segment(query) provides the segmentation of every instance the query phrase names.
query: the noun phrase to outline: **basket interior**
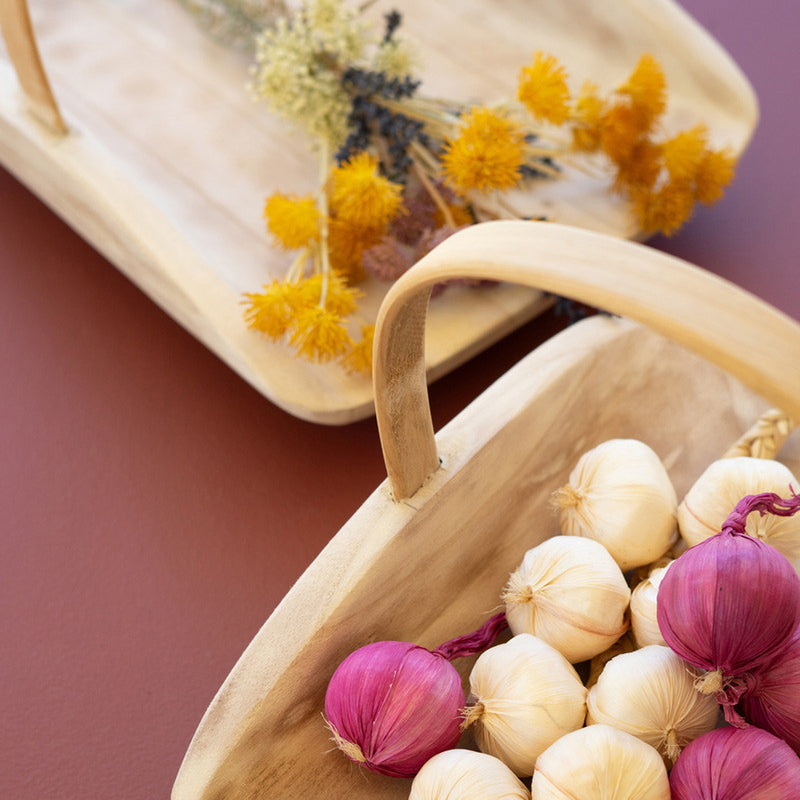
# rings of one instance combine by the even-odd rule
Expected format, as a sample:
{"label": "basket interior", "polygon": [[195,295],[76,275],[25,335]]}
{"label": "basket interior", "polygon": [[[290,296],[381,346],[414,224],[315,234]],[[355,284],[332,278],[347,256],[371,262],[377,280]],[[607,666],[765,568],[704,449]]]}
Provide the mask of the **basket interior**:
{"label": "basket interior", "polygon": [[[768,404],[715,367],[638,325],[617,318],[595,317],[569,328],[526,357],[436,435],[442,466],[409,502],[393,504],[386,482],[378,488],[302,576],[242,656],[202,721],[174,787],[173,800],[304,796],[313,793],[332,798],[406,798],[409,781],[385,778],[359,769],[332,748],[321,716],[326,683],[338,663],[353,649],[380,638],[412,641],[430,647],[474,629],[498,608],[500,590],[526,550],[559,531],[549,501],[581,453],[608,438],[631,437],[646,441],[666,463],[680,498],[706,466],[746,431]],[[790,468],[798,470],[798,436],[793,436],[785,448]],[[471,663],[455,662],[466,675]]]}

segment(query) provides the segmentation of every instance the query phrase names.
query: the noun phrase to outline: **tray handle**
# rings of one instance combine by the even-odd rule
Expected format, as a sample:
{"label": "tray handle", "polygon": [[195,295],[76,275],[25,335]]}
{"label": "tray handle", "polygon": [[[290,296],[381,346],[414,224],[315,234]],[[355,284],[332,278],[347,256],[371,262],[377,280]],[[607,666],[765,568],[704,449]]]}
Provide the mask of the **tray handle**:
{"label": "tray handle", "polygon": [[60,111],[51,87],[40,56],[26,0],[0,0],[0,28],[12,63],[23,91],[27,98],[32,115],[47,126],[54,133],[65,134],[68,130]]}
{"label": "tray handle", "polygon": [[750,293],[721,278],[677,258],[643,245],[580,229],[547,222],[497,221],[471,226],[451,236],[394,283],[383,302],[377,319],[374,356],[374,379],[376,416],[387,473],[395,500],[410,498],[439,466],[427,390],[424,355],[425,321],[430,290],[437,283],[458,277],[496,280],[518,283],[572,299],[639,322],[723,368],[794,419],[800,419],[800,324]]}

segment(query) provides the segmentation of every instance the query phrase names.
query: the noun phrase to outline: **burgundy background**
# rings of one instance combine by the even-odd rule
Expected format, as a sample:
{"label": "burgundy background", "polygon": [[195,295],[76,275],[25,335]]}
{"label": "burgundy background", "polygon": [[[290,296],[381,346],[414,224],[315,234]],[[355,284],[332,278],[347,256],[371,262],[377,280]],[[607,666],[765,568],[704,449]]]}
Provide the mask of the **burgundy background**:
{"label": "burgundy background", "polygon": [[[319,427],[294,419],[271,405],[188,335],[8,174],[0,170],[0,516],[0,625],[0,796],[20,800],[75,798],[166,798],[191,736],[205,708],[241,651],[304,568],[385,476],[373,420],[339,428]],[[718,207],[703,211],[675,238],[651,243],[735,281],[800,320],[800,280],[796,252],[800,192],[797,156],[799,126],[797,37],[800,9],[796,1],[685,0],[684,6],[722,42],[748,75],[761,99],[762,121],[733,186]],[[430,389],[437,429],[562,322],[549,315],[530,324]]]}

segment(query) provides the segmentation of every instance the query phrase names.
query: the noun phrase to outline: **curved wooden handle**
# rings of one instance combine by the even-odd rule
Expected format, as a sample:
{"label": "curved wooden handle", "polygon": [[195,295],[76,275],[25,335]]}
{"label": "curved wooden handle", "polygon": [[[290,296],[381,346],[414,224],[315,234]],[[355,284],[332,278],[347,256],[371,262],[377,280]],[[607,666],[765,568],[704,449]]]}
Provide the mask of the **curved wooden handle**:
{"label": "curved wooden handle", "polygon": [[450,237],[393,284],[379,311],[375,337],[374,376],[376,415],[387,472],[395,499],[409,498],[438,466],[425,374],[424,351],[425,318],[430,290],[435,283],[457,277],[491,279],[519,283],[573,299],[640,322],[720,366],[795,419],[800,419],[800,325],[757,297],[723,279],[679,259],[643,245],[576,228],[546,222],[502,221],[474,225]]}
{"label": "curved wooden handle", "polygon": [[10,58],[13,64],[23,91],[29,100],[31,113],[54,132],[62,134],[67,132],[67,127],[60,112],[51,88],[40,57],[27,5],[27,0],[1,0],[0,5],[0,26]]}

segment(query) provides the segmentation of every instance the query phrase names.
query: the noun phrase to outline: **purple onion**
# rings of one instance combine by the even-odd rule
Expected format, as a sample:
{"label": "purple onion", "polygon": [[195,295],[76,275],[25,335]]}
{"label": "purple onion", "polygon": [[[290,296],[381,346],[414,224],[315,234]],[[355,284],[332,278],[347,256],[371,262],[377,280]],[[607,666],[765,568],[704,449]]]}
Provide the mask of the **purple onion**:
{"label": "purple onion", "polygon": [[670,787],[672,800],[786,800],[797,797],[800,790],[800,760],[788,744],[768,732],[752,726],[743,728],[723,727],[703,734],[694,740],[683,750],[670,774]]}
{"label": "purple onion", "polygon": [[344,659],[332,676],[325,696],[325,717],[337,745],[347,757],[375,772],[394,777],[412,777],[432,755],[456,746],[461,734],[461,712],[466,703],[461,677],[449,659],[475,654],[489,646],[506,624],[504,614],[497,614],[475,633],[449,641],[433,651],[410,643],[394,641],[381,641],[359,648]]}
{"label": "purple onion", "polygon": [[751,674],[748,681],[748,688],[741,701],[740,709],[745,720],[778,736],[790,745],[796,752],[800,753],[800,628],[798,628],[784,650],[768,665]]}
{"label": "purple onion", "polygon": [[786,646],[800,622],[800,579],[789,561],[774,548],[744,533],[746,516],[753,511],[788,516],[800,509],[800,494],[784,501],[772,492],[744,497],[717,534],[690,548],[671,565],[658,588],[657,621],[664,640],[680,657],[707,674],[698,682],[698,689],[714,694],[724,707],[728,721],[736,725],[744,724],[733,708],[747,688],[745,679],[747,674],[771,662]]}

